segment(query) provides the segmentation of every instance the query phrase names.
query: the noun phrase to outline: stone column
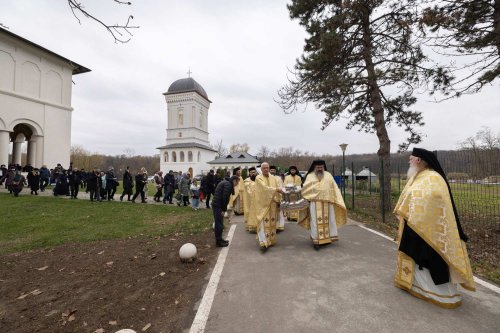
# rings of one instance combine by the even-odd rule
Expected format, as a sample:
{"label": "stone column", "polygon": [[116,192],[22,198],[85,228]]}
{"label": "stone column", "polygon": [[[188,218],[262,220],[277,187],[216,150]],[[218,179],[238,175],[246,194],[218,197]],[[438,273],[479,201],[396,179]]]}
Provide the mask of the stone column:
{"label": "stone column", "polygon": [[21,146],[23,142],[14,141],[13,143],[12,158],[12,164],[21,164],[21,160],[22,154]]}
{"label": "stone column", "polygon": [[0,130],[0,165],[4,163],[7,167],[8,166],[9,148],[10,139],[9,138],[9,132],[7,131]]}
{"label": "stone column", "polygon": [[34,167],[40,168],[43,164],[43,153],[44,149],[43,140],[44,139],[43,136],[35,135],[33,135],[31,139],[36,141],[36,146],[35,163]]}
{"label": "stone column", "polygon": [[39,167],[35,164],[36,162],[37,140],[32,135],[32,137],[27,143],[27,164],[29,164],[33,167]]}

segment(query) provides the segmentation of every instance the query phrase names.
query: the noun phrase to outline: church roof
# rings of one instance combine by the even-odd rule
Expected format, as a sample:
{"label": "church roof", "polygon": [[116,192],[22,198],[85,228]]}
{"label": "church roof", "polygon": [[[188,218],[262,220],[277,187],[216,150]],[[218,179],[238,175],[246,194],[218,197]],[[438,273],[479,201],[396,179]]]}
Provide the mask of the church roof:
{"label": "church roof", "polygon": [[206,162],[209,164],[229,164],[250,163],[260,163],[260,162],[255,156],[251,155],[246,152],[232,152],[225,156],[220,157],[212,161]]}
{"label": "church roof", "polygon": [[196,143],[176,143],[163,146],[156,148],[157,149],[169,149],[188,148],[198,148],[212,151],[216,152],[217,151],[208,146],[206,146],[202,144]]}
{"label": "church roof", "polygon": [[59,59],[68,64],[72,69],[72,74],[74,75],[84,73],[92,71],[91,70],[58,54],[43,47],[31,41],[13,33],[6,29],[0,28],[0,33],[4,34],[23,43],[30,45],[36,48],[41,51],[49,54]]}
{"label": "church roof", "polygon": [[192,78],[188,77],[174,81],[170,86],[167,92],[163,95],[168,95],[189,92],[195,92],[197,93],[208,101],[211,102],[208,98],[208,96],[206,92],[202,86]]}

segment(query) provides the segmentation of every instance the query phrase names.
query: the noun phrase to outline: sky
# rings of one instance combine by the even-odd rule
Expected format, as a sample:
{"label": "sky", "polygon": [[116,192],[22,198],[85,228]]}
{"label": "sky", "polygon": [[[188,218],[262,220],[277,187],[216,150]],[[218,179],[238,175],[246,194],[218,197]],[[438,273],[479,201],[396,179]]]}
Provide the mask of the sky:
{"label": "sky", "polygon": [[[290,20],[286,4],[290,1],[278,0],[229,1],[217,0],[131,0],[132,6],[120,6],[109,0],[81,0],[87,10],[108,23],[123,23],[130,13],[134,16],[133,24],[141,27],[133,30],[132,39],[126,44],[115,43],[111,35],[96,22],[82,17],[79,25],[65,0],[1,0],[0,22],[12,32],[91,69],[89,73],[73,76],[72,114],[72,143],[92,152],[115,155],[133,152],[138,155],[152,155],[158,153],[157,147],[165,145],[167,122],[167,106],[163,94],[174,81],[188,76],[187,72],[191,69],[191,76],[204,87],[212,103],[209,110],[208,126],[211,144],[221,140],[226,147],[238,143],[247,143],[251,148],[250,153],[257,154],[261,146],[268,146],[271,150],[288,147],[317,154],[341,155],[339,144],[348,143],[346,154],[376,153],[379,145],[376,134],[344,129],[348,119],[342,119],[321,131],[323,114],[312,105],[298,112],[286,115],[276,102],[278,89],[287,83],[287,74],[302,53],[306,33],[297,21]],[[423,112],[425,126],[419,129],[424,140],[418,146],[433,150],[456,149],[459,143],[487,126],[495,133],[500,132],[500,93],[497,85],[485,88],[478,94],[437,103],[428,95],[419,95],[414,109]],[[396,152],[399,144],[406,139],[404,131],[394,125],[388,129],[392,144],[391,151]]]}

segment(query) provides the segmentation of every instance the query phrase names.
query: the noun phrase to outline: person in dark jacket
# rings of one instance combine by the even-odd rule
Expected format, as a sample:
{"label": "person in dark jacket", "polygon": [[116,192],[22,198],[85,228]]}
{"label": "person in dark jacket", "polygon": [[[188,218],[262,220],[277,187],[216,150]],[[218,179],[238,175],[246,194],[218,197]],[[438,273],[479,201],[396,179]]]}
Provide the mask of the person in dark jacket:
{"label": "person in dark jacket", "polygon": [[118,180],[116,176],[115,177],[114,169],[113,167],[109,167],[107,172],[106,175],[106,187],[107,197],[108,201],[113,200],[114,200],[114,195],[116,191],[118,184]]}
{"label": "person in dark jacket", "polygon": [[68,170],[68,182],[70,190],[71,199],[77,199],[77,197],[79,190],[81,182],[81,175],[80,171],[76,168],[73,168],[73,170]]}
{"label": "person in dark jacket", "polygon": [[20,170],[16,170],[11,184],[12,192],[13,193],[15,197],[17,197],[27,183],[25,177],[22,175]]}
{"label": "person in dark jacket", "polygon": [[145,197],[144,188],[147,182],[147,178],[148,177],[144,178],[144,171],[143,169],[139,170],[139,171],[135,177],[135,183],[136,191],[132,199],[132,203],[135,203],[135,199],[140,195],[141,197],[141,201],[142,203],[146,203]]}
{"label": "person in dark jacket", "polygon": [[123,175],[123,191],[120,197],[120,201],[123,201],[124,196],[127,195],[127,201],[131,201],[130,197],[133,193],[133,189],[134,185],[133,181],[133,177],[129,170],[129,166],[127,166],[124,174]]}
{"label": "person in dark jacket", "polygon": [[39,170],[38,168],[34,168],[33,170],[28,173],[27,178],[28,182],[28,186],[29,186],[31,191],[31,195],[36,194],[34,195],[38,195],[38,192],[40,184],[40,177]]}
{"label": "person in dark jacket", "polygon": [[49,169],[45,166],[47,165],[43,165],[40,169],[40,189],[42,193],[48,185],[49,183],[51,174]]}
{"label": "person in dark jacket", "polygon": [[94,168],[93,171],[88,173],[87,180],[87,184],[86,191],[88,191],[90,195],[90,201],[93,202],[95,197],[97,201],[102,201],[100,200],[99,191],[99,177],[100,173],[99,169]]}
{"label": "person in dark jacket", "polygon": [[212,207],[214,218],[215,224],[214,231],[216,243],[216,247],[224,247],[228,246],[229,242],[223,239],[222,236],[223,226],[224,228],[223,221],[224,213],[226,212],[230,197],[234,192],[234,188],[238,186],[239,180],[239,176],[234,176],[227,180],[222,180],[217,186],[215,190],[212,202]]}
{"label": "person in dark jacket", "polygon": [[214,171],[215,170],[210,170],[208,174],[202,179],[202,186],[201,184],[202,191],[205,197],[206,204],[206,208],[210,208],[210,200],[212,195],[214,194],[216,181],[216,177]]}
{"label": "person in dark jacket", "polygon": [[173,170],[171,170],[165,175],[164,179],[165,195],[163,199],[163,202],[165,205],[168,200],[169,204],[173,204],[172,199],[173,201],[173,197],[175,190],[175,178]]}
{"label": "person in dark jacket", "polygon": [[56,184],[53,191],[54,196],[63,195],[69,195],[69,191],[67,177],[65,170],[60,169],[55,173]]}

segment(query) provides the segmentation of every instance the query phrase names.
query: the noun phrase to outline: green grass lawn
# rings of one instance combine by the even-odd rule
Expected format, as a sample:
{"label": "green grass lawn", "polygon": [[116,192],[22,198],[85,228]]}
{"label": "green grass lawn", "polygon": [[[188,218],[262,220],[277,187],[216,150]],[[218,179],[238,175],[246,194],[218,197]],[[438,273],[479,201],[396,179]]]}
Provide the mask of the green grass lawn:
{"label": "green grass lawn", "polygon": [[24,196],[15,197],[0,192],[0,199],[3,212],[0,221],[0,254],[49,247],[69,243],[124,238],[136,236],[148,236],[169,235],[177,233],[189,234],[202,232],[211,229],[213,217],[211,210],[202,209],[194,212],[190,207],[180,207],[169,205],[159,205],[122,203],[118,201],[93,203],[88,200],[71,200],[64,198]]}

